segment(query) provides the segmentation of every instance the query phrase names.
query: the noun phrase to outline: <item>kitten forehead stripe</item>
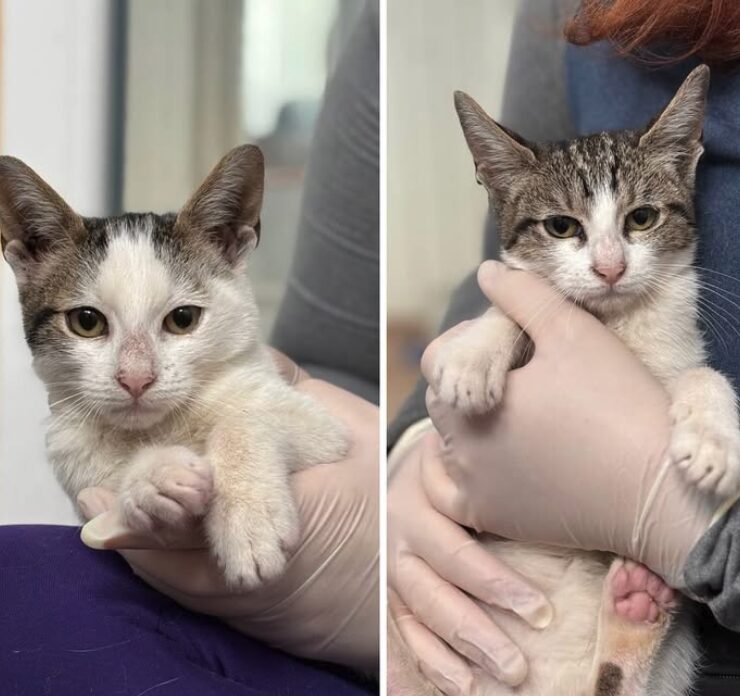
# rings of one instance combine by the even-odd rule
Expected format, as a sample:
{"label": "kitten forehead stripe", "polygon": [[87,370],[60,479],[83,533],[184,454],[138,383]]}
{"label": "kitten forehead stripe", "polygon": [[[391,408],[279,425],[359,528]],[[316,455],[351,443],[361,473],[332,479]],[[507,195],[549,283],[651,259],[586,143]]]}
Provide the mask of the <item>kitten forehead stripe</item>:
{"label": "kitten forehead stripe", "polygon": [[577,174],[581,181],[583,187],[583,191],[586,198],[590,198],[593,193],[590,187],[585,174],[584,170],[580,168],[576,170]]}
{"label": "kitten forehead stripe", "polygon": [[610,173],[611,177],[610,179],[612,192],[616,194],[619,189],[618,174],[618,166],[616,157],[615,155],[610,167]]}

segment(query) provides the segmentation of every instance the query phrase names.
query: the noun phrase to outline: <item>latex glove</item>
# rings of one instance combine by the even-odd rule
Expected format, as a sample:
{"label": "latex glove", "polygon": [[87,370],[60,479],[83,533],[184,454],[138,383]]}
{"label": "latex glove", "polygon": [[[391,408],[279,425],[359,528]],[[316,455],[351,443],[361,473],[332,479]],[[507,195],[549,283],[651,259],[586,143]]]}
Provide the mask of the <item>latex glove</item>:
{"label": "latex glove", "polygon": [[551,621],[553,609],[540,591],[481,547],[463,528],[434,509],[422,484],[421,469],[439,462],[439,437],[431,430],[411,444],[398,444],[389,464],[391,472],[388,491],[388,575],[390,615],[421,671],[446,695],[483,693],[495,678],[511,685],[519,685],[526,677],[527,665],[523,654],[470,597],[510,610],[534,627],[543,628]]}
{"label": "latex glove", "polygon": [[251,591],[234,590],[225,584],[219,568],[205,547],[201,529],[196,523],[189,532],[151,536],[134,535],[123,525],[114,492],[99,488],[82,490],[78,500],[83,513],[92,520],[83,528],[82,539],[91,548],[118,549],[137,574],[150,585],[194,611],[220,617],[241,632],[296,655],[343,664],[365,671],[378,670],[378,517],[378,409],[357,396],[322,381],[309,378],[289,362],[282,365],[285,372],[300,380],[296,388],[317,399],[349,428],[353,447],[345,461],[317,466],[293,475],[292,479],[302,522],[302,538],[287,565],[286,573],[276,581]]}
{"label": "latex glove", "polygon": [[[423,472],[426,488],[435,507],[460,523],[516,540],[535,541],[577,548],[609,551],[639,560],[666,579],[673,587],[682,587],[682,568],[689,551],[714,520],[719,502],[695,491],[665,456],[670,430],[668,395],[639,359],[610,331],[593,316],[563,300],[553,288],[535,276],[488,261],[481,266],[477,279],[486,296],[525,330],[535,344],[535,354],[527,365],[509,373],[502,403],[495,413],[468,420],[427,393],[430,414],[444,440],[444,459],[431,460]],[[424,374],[430,377],[437,349],[451,337],[448,332],[429,345],[421,363]]]}

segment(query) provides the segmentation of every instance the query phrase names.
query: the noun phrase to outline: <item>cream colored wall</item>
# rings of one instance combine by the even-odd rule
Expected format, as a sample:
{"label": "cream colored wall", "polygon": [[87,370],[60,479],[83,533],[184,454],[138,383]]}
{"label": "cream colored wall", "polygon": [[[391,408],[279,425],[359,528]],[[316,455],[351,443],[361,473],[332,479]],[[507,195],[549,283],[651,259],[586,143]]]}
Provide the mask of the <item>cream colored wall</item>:
{"label": "cream colored wall", "polygon": [[474,182],[472,162],[461,133],[453,107],[452,94],[457,88],[470,92],[494,117],[499,113],[513,21],[519,0],[388,0],[388,8],[388,290],[389,319],[420,319],[431,328],[440,318],[451,290],[480,260],[486,201],[482,189]]}

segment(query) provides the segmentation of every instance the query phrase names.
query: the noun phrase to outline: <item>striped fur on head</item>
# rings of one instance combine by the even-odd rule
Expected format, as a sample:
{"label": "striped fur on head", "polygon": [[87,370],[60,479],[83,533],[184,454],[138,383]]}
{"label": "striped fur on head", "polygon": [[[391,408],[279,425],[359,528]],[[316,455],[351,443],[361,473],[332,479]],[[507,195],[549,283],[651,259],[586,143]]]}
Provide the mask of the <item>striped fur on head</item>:
{"label": "striped fur on head", "polygon": [[[620,306],[649,293],[659,274],[660,267],[670,263],[673,268],[693,261],[696,238],[693,198],[696,164],[702,152],[701,138],[704,107],[709,78],[708,68],[700,65],[687,78],[671,102],[653,122],[642,130],[595,134],[560,143],[532,144],[493,121],[471,97],[458,91],[454,99],[462,127],[475,162],[477,179],[488,190],[490,202],[498,221],[504,260],[514,266],[537,272],[552,281],[564,294],[594,309]],[[547,232],[546,219],[563,216],[578,221],[579,233],[568,238],[558,238]],[[646,206],[657,212],[656,223],[646,230],[632,231],[626,223],[628,214]],[[596,269],[611,266],[626,266],[617,283],[607,288]]]}

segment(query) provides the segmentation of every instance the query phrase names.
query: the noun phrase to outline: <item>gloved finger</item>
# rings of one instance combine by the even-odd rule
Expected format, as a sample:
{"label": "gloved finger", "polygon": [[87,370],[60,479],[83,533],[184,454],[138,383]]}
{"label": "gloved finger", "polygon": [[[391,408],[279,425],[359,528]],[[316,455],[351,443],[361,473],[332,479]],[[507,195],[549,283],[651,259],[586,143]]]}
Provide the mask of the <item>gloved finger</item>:
{"label": "gloved finger", "polygon": [[432,384],[434,377],[434,370],[436,363],[437,356],[441,348],[448,342],[464,331],[474,320],[465,320],[454,326],[436,338],[427,346],[422,355],[420,366],[422,374],[428,383]]}
{"label": "gloved finger", "polygon": [[409,545],[434,571],[452,584],[488,604],[513,612],[534,628],[541,629],[549,625],[553,617],[553,607],[543,593],[518,573],[500,561],[467,533],[460,525],[471,526],[469,520],[457,520],[456,514],[461,506],[461,497],[455,484],[447,473],[439,451],[439,437],[427,437],[420,445],[428,451],[422,452],[420,472],[422,486],[435,511],[423,525],[410,530]]}
{"label": "gloved finger", "polygon": [[535,629],[543,629],[551,623],[553,616],[553,608],[541,591],[533,586],[523,577],[498,559],[456,523],[441,515],[436,516],[425,525],[424,533],[410,539],[411,546],[432,569],[451,584],[486,603],[513,612]]}
{"label": "gloved finger", "polygon": [[[412,613],[403,603],[396,593],[389,589],[388,598],[390,617],[402,640],[421,673],[446,696],[469,696],[475,693],[476,687],[471,667],[463,658],[452,650],[432,632],[415,618]],[[395,686],[390,680],[395,672],[404,672],[400,666],[398,670],[394,670],[390,664],[394,657],[401,658],[389,654],[389,691]],[[389,632],[394,629],[389,625]]]}
{"label": "gloved finger", "polygon": [[478,282],[481,289],[488,299],[522,328],[532,339],[535,343],[546,337],[556,337],[557,341],[582,315],[594,319],[584,311],[577,308],[550,284],[530,273],[511,269],[497,261],[485,261],[478,269]]}
{"label": "gloved finger", "polygon": [[137,575],[150,585],[184,605],[189,606],[193,600],[208,598],[209,612],[218,615],[218,604],[223,601],[227,606],[231,597],[242,592],[241,588],[232,588],[226,584],[223,573],[209,549],[198,549],[165,550],[155,549],[118,549]]}
{"label": "gloved finger", "polygon": [[82,489],[78,495],[77,502],[84,516],[90,520],[82,527],[81,540],[90,548],[103,550],[126,549],[201,549],[207,546],[202,526],[196,523],[186,527],[173,528],[162,526],[150,532],[142,532],[131,529],[126,523],[118,506],[116,492],[100,487]]}
{"label": "gloved finger", "polygon": [[432,388],[428,388],[426,394],[426,406],[431,420],[437,431],[437,436],[427,438],[423,445],[429,450],[421,460],[423,464],[420,470],[422,484],[426,494],[433,506],[438,512],[462,525],[480,531],[484,528],[467,504],[467,496],[461,493],[457,483],[452,477],[461,470],[454,457],[455,447],[454,437],[465,437],[469,428],[474,429],[480,426],[485,416],[478,419],[474,422],[464,416],[456,409],[439,398]]}
{"label": "gloved finger", "polygon": [[527,664],[521,651],[476,603],[461,591],[440,577],[417,556],[408,555],[396,563],[394,586],[400,597],[418,620],[460,654],[464,656],[500,681],[512,686],[520,685],[527,676]]}

